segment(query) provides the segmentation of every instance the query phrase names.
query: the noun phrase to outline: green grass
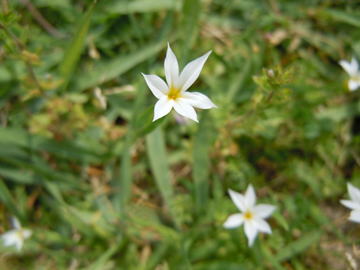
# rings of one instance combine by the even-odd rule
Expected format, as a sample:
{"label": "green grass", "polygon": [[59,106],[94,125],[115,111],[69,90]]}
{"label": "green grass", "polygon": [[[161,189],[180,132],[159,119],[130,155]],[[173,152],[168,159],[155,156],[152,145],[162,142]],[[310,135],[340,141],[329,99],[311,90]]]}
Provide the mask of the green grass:
{"label": "green grass", "polygon": [[[276,0],[261,1],[247,0],[131,0],[91,1],[55,0],[51,1],[39,0],[30,1],[39,13],[33,14],[23,2],[1,0],[0,35],[0,233],[10,229],[9,217],[16,215],[23,225],[34,232],[21,252],[0,246],[0,269],[58,270],[165,269],[223,270],[276,269],[352,269],[346,256],[359,257],[359,225],[347,221],[349,211],[339,204],[339,199],[347,197],[346,183],[351,182],[360,188],[360,91],[350,92],[347,88],[347,75],[338,64],[340,59],[360,58],[360,6],[356,1]],[[163,66],[167,41],[171,45],[182,67],[190,60],[212,50],[199,79],[189,90],[207,94],[219,108],[208,111],[198,111],[200,123],[179,124],[172,114],[152,124],[155,100],[140,73],[164,75]],[[250,182],[256,189],[259,201],[276,205],[277,209],[269,221],[273,230],[271,235],[259,235],[253,248],[249,248],[242,228],[226,231],[221,225],[236,209],[226,192],[230,188],[243,193]],[[107,99],[107,109],[101,107],[93,92],[98,86]],[[40,14],[55,30],[55,34],[39,21]]]}

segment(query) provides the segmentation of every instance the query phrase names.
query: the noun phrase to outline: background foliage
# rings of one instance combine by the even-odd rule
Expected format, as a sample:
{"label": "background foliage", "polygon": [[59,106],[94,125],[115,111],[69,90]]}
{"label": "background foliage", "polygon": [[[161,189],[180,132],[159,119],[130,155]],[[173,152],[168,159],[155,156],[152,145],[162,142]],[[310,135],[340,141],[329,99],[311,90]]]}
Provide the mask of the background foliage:
{"label": "background foliage", "polygon": [[[347,76],[337,63],[341,59],[360,57],[360,5],[357,1],[339,0],[271,0],[265,1],[243,0],[131,0],[88,1],[56,0],[2,0],[0,22],[0,230],[9,230],[8,216],[16,215],[34,234],[21,253],[1,246],[0,269],[77,269],[96,270],[119,269],[355,269],[350,262],[359,258],[359,227],[347,221],[348,211],[339,204],[339,199],[344,198],[348,181],[360,187],[359,121],[360,105],[359,92],[348,92]],[[171,116],[152,124],[154,98],[145,84],[140,72],[163,74],[163,59],[168,40],[178,56],[181,65],[209,50],[213,51],[196,85],[192,87],[208,95],[218,105],[218,109],[199,112],[200,121],[198,125]],[[237,210],[225,192],[229,188],[243,192],[249,183],[255,185],[260,202],[277,205],[277,211],[270,220],[273,235],[260,235],[253,248],[249,249],[242,228],[230,231],[223,229],[222,225],[227,216]]]}

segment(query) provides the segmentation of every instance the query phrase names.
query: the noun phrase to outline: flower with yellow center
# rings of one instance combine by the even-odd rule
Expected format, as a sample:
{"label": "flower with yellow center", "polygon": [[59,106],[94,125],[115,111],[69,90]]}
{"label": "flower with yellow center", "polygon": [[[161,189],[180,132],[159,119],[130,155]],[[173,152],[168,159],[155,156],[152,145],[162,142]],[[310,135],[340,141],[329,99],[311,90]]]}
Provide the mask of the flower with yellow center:
{"label": "flower with yellow center", "polygon": [[341,200],[341,203],[352,210],[350,213],[349,220],[358,223],[360,223],[360,189],[357,188],[350,183],[349,182],[347,186],[350,199],[351,200]]}
{"label": "flower with yellow center", "polygon": [[232,200],[237,207],[241,213],[230,215],[224,223],[224,227],[228,229],[232,229],[244,224],[245,233],[248,239],[248,245],[252,246],[257,236],[258,232],[271,233],[271,229],[268,223],[264,219],[269,217],[273,212],[275,210],[275,206],[267,204],[263,204],[255,205],[256,201],[256,197],[255,192],[252,186],[253,185],[249,185],[244,195],[229,189],[229,194]]}
{"label": "flower with yellow center", "polygon": [[351,92],[359,88],[360,86],[360,72],[358,63],[355,58],[352,58],[351,62],[344,60],[339,61],[339,63],[345,71],[349,74],[350,78],[348,82],[348,86]]}
{"label": "flower with yellow center", "polygon": [[15,247],[19,252],[22,248],[25,240],[31,236],[32,232],[32,231],[21,227],[21,226],[17,218],[13,217],[12,219],[13,227],[15,228],[1,235],[1,238],[3,241],[4,246],[15,246]]}
{"label": "flower with yellow center", "polygon": [[167,52],[164,63],[164,67],[167,84],[159,77],[155,75],[151,75],[141,74],[143,75],[148,86],[153,94],[158,100],[155,105],[153,122],[154,121],[168,114],[173,108],[179,114],[198,122],[197,115],[194,108],[207,109],[215,108],[217,106],[206,96],[198,92],[186,92],[189,88],[196,80],[199,76],[202,68],[211,52],[211,50],[202,56],[188,63],[179,75],[179,67],[177,59],[175,55],[168,44]]}

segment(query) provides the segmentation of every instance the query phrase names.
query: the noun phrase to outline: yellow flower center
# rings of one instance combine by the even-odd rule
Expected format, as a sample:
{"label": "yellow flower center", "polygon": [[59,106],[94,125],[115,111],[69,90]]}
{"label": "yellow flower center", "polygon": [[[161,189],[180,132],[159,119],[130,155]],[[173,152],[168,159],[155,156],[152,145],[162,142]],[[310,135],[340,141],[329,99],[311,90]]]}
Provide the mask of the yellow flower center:
{"label": "yellow flower center", "polygon": [[172,86],[171,88],[170,86],[169,92],[167,94],[169,100],[175,100],[181,97],[181,90]]}
{"label": "yellow flower center", "polygon": [[25,236],[23,231],[21,228],[19,231],[18,229],[16,233],[19,238],[20,239],[24,240]]}
{"label": "yellow flower center", "polygon": [[356,81],[354,82],[360,83],[360,74],[358,74],[356,75],[351,77],[351,80]]}
{"label": "yellow flower center", "polygon": [[244,214],[244,218],[247,220],[249,220],[253,219],[253,215],[250,211],[246,211]]}

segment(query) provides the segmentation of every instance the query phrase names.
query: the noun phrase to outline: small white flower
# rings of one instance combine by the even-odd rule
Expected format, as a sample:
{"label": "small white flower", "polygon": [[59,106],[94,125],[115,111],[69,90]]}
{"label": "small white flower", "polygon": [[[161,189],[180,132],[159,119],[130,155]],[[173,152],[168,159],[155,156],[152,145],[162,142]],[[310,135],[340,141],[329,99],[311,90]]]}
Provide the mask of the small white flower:
{"label": "small white flower", "polygon": [[345,71],[349,74],[350,78],[348,82],[348,86],[351,91],[353,91],[359,88],[360,86],[360,72],[358,63],[355,58],[352,58],[351,62],[344,60],[339,61],[339,63]]}
{"label": "small white flower", "polygon": [[155,75],[151,75],[141,74],[143,75],[148,86],[155,97],[159,99],[155,105],[153,122],[154,121],[168,114],[173,108],[179,114],[198,122],[196,112],[194,108],[209,109],[217,106],[206,96],[198,92],[186,92],[189,88],[196,80],[198,78],[203,66],[211,52],[211,50],[202,56],[188,63],[179,75],[179,68],[177,59],[175,55],[168,44],[167,52],[164,63],[164,67],[167,84],[159,77]]}
{"label": "small white flower", "polygon": [[225,222],[223,226],[228,229],[232,229],[244,224],[244,230],[246,235],[248,239],[248,245],[252,246],[257,235],[259,231],[260,232],[271,234],[271,229],[268,223],[264,219],[269,217],[277,207],[267,204],[263,204],[255,205],[256,201],[256,197],[254,189],[250,184],[246,191],[245,195],[243,195],[230,189],[228,191],[231,198],[233,202],[237,207],[241,213],[230,215]]}
{"label": "small white flower", "polygon": [[3,240],[4,246],[15,246],[15,248],[19,251],[23,248],[24,240],[30,237],[32,233],[32,231],[28,229],[22,228],[17,218],[13,217],[12,219],[13,227],[15,228],[1,235],[1,239]]}
{"label": "small white flower", "polygon": [[350,214],[349,220],[352,221],[359,223],[360,223],[360,189],[356,188],[356,187],[349,183],[347,185],[349,195],[351,200],[341,200],[340,202],[345,206],[351,209],[352,210]]}

